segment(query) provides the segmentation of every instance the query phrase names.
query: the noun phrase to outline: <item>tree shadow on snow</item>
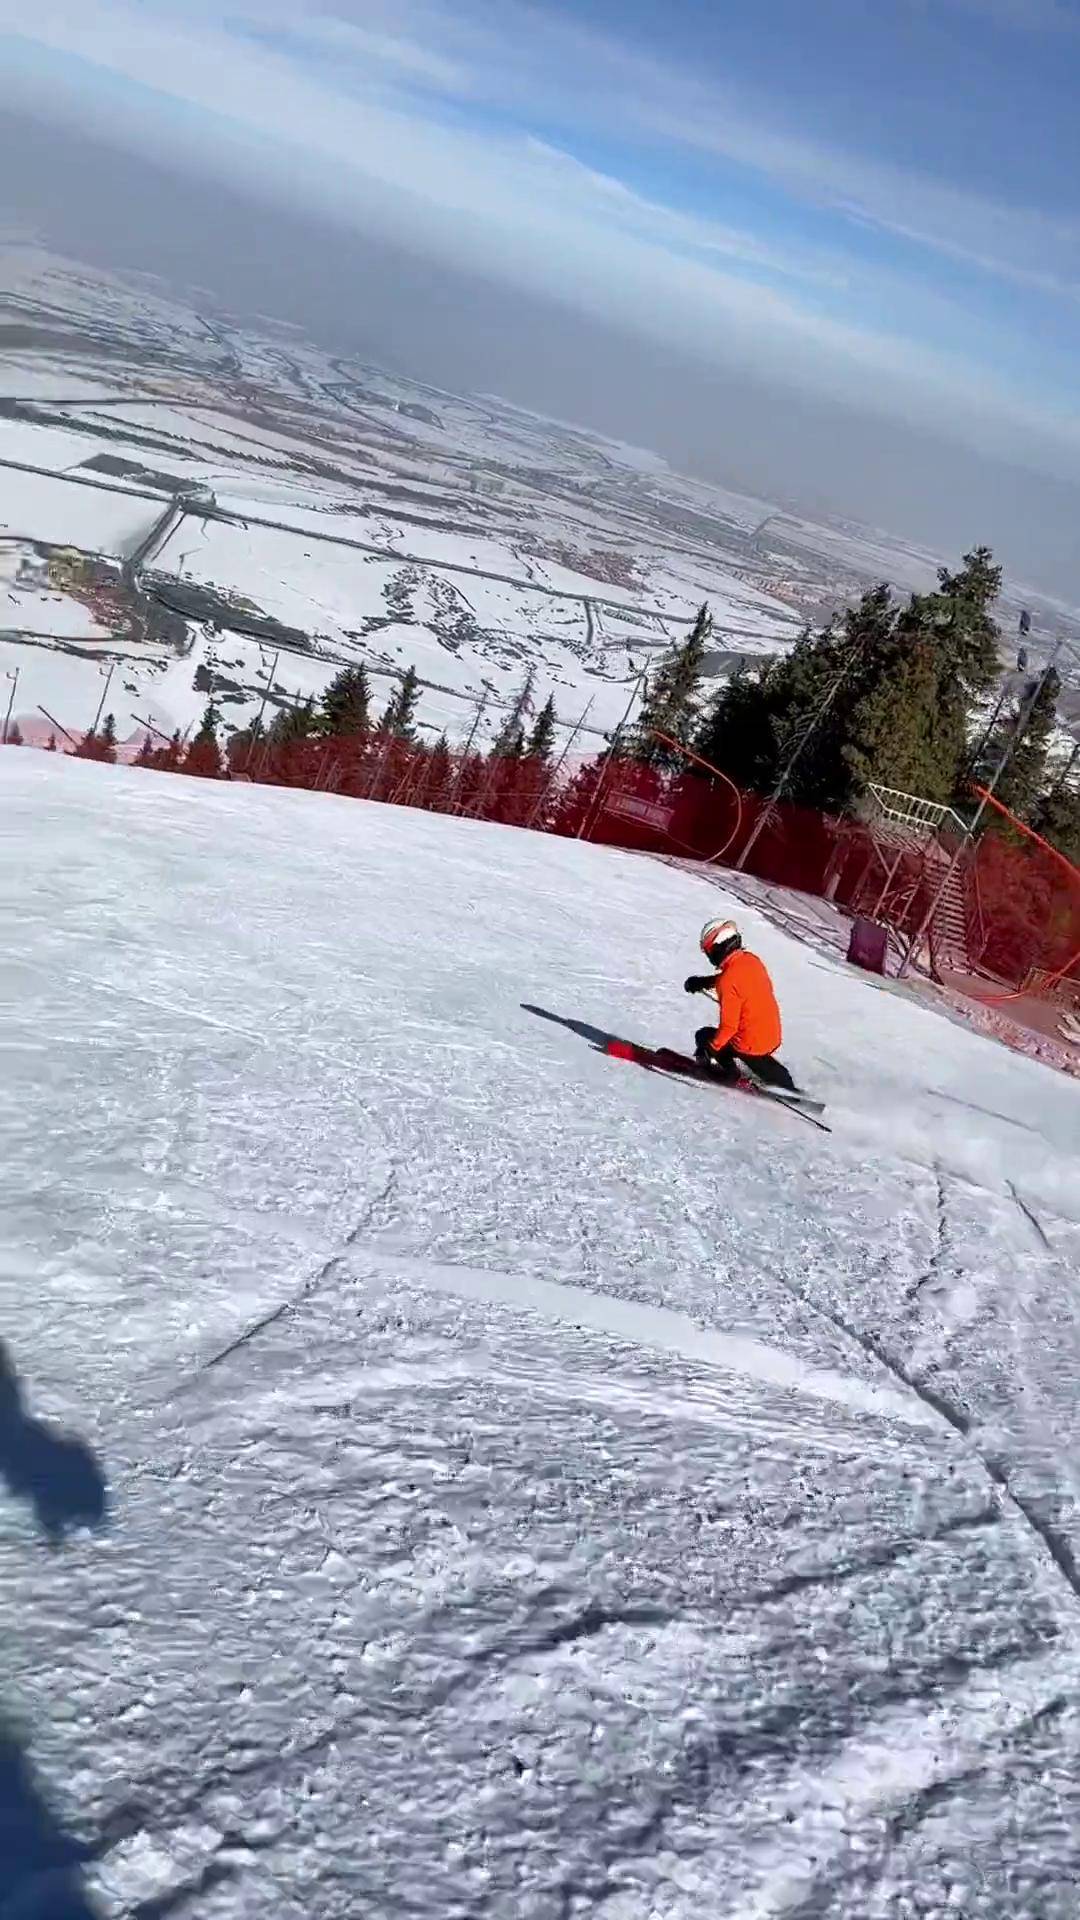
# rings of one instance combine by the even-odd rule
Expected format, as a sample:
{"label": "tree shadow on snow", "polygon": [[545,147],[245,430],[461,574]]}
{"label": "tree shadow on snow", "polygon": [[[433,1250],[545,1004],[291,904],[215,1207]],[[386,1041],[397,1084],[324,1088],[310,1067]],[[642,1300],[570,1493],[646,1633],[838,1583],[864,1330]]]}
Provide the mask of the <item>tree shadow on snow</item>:
{"label": "tree shadow on snow", "polygon": [[[46,1920],[98,1920],[83,1888],[81,1866],[99,1850],[66,1834],[43,1796],[16,1727],[0,1713],[0,1914]],[[108,1498],[105,1476],[94,1452],[77,1437],[53,1431],[26,1413],[18,1379],[8,1348],[0,1340],[0,1489],[30,1504],[38,1527],[50,1547],[59,1551],[69,1528],[107,1524]]]}
{"label": "tree shadow on snow", "polygon": [[529,1003],[521,1003],[522,1009],[537,1017],[561,1026],[590,1042],[596,1051],[605,1052],[610,1043],[619,1037],[585,1022],[566,1017]]}
{"label": "tree shadow on snow", "polygon": [[107,1516],[107,1485],[94,1451],[76,1437],[53,1430],[29,1415],[23,1405],[19,1379],[6,1345],[0,1340],[0,1479],[15,1498],[26,1500],[32,1506],[38,1526],[52,1546],[58,1545],[70,1527],[103,1525]]}

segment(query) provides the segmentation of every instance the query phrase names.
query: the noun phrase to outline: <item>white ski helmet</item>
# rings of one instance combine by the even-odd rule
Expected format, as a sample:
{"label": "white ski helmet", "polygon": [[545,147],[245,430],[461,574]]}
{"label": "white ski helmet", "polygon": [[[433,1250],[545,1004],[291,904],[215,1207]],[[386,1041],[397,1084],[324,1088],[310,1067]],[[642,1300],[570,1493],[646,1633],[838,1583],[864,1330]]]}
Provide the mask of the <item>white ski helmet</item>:
{"label": "white ski helmet", "polygon": [[706,923],[701,933],[700,944],[702,950],[713,965],[718,967],[732,953],[742,946],[742,936],[736,923],[729,919],[713,919]]}

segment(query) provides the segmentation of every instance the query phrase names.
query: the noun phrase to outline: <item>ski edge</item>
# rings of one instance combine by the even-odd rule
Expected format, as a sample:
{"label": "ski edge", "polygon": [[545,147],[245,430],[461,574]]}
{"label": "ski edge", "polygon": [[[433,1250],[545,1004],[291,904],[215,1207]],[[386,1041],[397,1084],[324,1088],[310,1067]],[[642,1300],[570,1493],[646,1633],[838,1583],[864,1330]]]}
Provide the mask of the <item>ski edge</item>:
{"label": "ski edge", "polygon": [[[707,1081],[708,1077],[693,1059],[668,1048],[651,1049],[634,1042],[613,1038],[607,1041],[604,1051],[611,1057],[626,1060],[672,1077]],[[832,1129],[822,1117],[826,1104],[800,1092],[795,1095],[773,1087],[747,1072],[741,1082],[733,1083],[729,1090],[755,1093],[797,1114],[823,1132],[831,1133]]]}

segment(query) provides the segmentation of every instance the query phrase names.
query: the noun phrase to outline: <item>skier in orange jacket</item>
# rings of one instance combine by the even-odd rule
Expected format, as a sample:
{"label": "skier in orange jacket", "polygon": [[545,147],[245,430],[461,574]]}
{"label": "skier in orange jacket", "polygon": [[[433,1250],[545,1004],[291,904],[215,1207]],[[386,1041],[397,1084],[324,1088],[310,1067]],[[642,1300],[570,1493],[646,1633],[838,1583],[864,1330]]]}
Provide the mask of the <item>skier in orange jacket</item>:
{"label": "skier in orange jacket", "polygon": [[719,1006],[719,1025],[700,1028],[695,1037],[695,1054],[700,1063],[725,1081],[734,1082],[739,1079],[739,1063],[744,1061],[752,1077],[788,1092],[798,1091],[788,1070],[776,1057],[782,1038],[780,1014],[770,976],[761,958],[743,949],[741,932],[731,920],[711,920],[702,931],[700,945],[714,972],[707,976],[690,976],[685,983],[686,992],[714,992]]}

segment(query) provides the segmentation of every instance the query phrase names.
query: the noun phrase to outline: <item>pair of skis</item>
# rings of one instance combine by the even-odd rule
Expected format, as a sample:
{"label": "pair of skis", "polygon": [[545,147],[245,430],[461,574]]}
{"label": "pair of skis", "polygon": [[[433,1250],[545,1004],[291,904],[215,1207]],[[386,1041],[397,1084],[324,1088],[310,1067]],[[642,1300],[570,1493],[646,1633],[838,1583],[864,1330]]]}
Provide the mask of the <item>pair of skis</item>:
{"label": "pair of skis", "polygon": [[788,1108],[822,1131],[833,1131],[821,1117],[825,1110],[824,1104],[801,1092],[791,1092],[760,1080],[743,1064],[742,1071],[746,1077],[734,1082],[723,1081],[691,1057],[666,1048],[650,1049],[628,1041],[610,1038],[605,1049],[609,1056],[629,1061],[664,1075],[708,1082],[727,1091],[739,1091],[766,1098]]}

